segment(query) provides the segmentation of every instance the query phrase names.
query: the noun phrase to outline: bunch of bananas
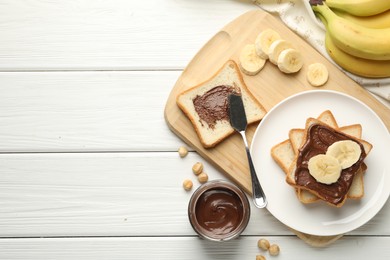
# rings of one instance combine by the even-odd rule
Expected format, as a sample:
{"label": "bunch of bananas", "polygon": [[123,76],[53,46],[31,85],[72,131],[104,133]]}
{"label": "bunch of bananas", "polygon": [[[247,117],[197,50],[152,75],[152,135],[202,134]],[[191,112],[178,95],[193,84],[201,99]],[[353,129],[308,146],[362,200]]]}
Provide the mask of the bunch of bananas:
{"label": "bunch of bananas", "polygon": [[350,72],[357,75],[370,78],[379,78],[390,77],[390,0],[310,0],[311,7],[324,24],[326,28],[325,43],[326,49],[331,58],[341,67]]}

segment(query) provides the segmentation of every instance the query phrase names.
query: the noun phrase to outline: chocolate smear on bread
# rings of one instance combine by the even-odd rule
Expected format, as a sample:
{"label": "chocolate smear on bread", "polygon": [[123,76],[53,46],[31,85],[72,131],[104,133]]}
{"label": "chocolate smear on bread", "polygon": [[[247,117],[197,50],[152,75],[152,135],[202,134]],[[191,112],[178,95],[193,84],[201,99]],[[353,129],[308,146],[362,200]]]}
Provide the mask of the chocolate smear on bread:
{"label": "chocolate smear on bread", "polygon": [[[325,125],[319,124],[312,124],[307,131],[306,141],[303,146],[299,149],[299,153],[296,164],[296,169],[294,177],[297,186],[310,191],[318,196],[325,201],[336,206],[337,206],[343,203],[351,186],[354,177],[361,168],[366,155],[363,145],[357,140],[345,134]],[[329,146],[336,142],[342,140],[351,140],[359,144],[362,152],[357,162],[350,167],[342,170],[340,178],[335,183],[329,184],[324,184],[316,181],[309,172],[308,167],[308,162],[310,158],[319,154],[325,154]]]}
{"label": "chocolate smear on bread", "polygon": [[232,86],[226,85],[220,85],[213,88],[206,92],[202,95],[198,95],[193,99],[193,103],[196,111],[202,121],[206,122],[210,128],[214,129],[215,125],[218,120],[224,120],[229,121],[228,96],[231,94],[238,94],[236,89]]}
{"label": "chocolate smear on bread", "polygon": [[[253,95],[244,82],[242,75],[236,62],[232,60],[228,60],[214,75],[205,81],[189,88],[178,94],[176,101],[178,106],[190,121],[201,143],[204,148],[210,148],[214,147],[221,142],[234,133],[235,131],[230,124],[228,113],[228,96],[233,93],[241,95],[245,106],[246,113],[248,124],[251,124],[260,121],[266,113],[265,109]],[[193,133],[188,133],[188,137]]]}

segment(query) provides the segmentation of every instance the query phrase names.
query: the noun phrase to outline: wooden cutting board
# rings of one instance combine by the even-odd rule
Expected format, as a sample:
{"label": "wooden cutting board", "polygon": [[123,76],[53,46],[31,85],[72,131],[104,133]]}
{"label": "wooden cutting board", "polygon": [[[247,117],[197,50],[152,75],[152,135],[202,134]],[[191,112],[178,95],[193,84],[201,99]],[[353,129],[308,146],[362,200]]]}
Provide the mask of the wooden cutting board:
{"label": "wooden cutting board", "polygon": [[[253,10],[242,15],[227,25],[205,44],[187,66],[177,81],[167,101],[164,114],[166,122],[172,131],[193,148],[204,158],[210,162],[234,182],[247,192],[251,194],[251,184],[247,159],[241,137],[237,134],[232,135],[214,148],[207,149],[203,148],[192,125],[176,104],[176,97],[179,93],[200,83],[211,77],[227,60],[231,59],[237,62],[240,51],[245,44],[254,43],[256,36],[264,29],[271,28],[275,30],[285,39],[291,42],[295,47],[303,53],[304,66],[298,74],[288,75],[283,73],[274,65],[268,61],[262,71],[255,76],[249,76],[243,75],[244,81],[255,96],[263,105],[268,110],[284,99],[296,93],[313,89],[318,89],[309,85],[306,79],[307,65],[316,62],[321,62],[328,67],[330,77],[327,83],[321,89],[335,90],[346,93],[362,101],[374,110],[385,123],[390,130],[390,110],[377,100],[363,88],[348,77],[306,42],[273,16],[261,10]],[[313,236],[294,231],[301,239],[314,246],[324,246],[335,240],[341,236],[321,237]],[[247,128],[247,136],[250,144],[256,128],[258,124],[253,124]]]}

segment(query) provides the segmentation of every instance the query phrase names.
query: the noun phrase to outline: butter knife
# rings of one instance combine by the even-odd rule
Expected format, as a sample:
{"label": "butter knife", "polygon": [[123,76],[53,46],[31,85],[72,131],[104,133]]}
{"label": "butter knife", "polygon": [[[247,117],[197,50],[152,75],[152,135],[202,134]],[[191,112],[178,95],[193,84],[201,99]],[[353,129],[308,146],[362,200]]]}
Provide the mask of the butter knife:
{"label": "butter knife", "polygon": [[247,120],[245,110],[241,96],[242,95],[230,94],[228,99],[229,105],[229,114],[231,126],[241,135],[244,142],[247,156],[249,165],[252,185],[252,195],[255,206],[259,208],[264,208],[267,204],[266,197],[258,179],[252,160],[248,145],[246,136]]}

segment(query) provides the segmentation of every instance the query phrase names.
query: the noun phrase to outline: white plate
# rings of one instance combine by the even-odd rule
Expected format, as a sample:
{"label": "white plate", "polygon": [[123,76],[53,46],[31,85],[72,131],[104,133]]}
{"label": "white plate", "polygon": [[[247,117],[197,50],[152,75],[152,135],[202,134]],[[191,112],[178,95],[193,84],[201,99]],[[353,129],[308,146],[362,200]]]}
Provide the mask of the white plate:
{"label": "white plate", "polygon": [[[298,231],[313,235],[326,236],[342,234],[358,228],[375,216],[385,203],[389,196],[390,190],[390,134],[383,122],[369,107],[356,99],[340,92],[320,90],[302,92],[290,97],[281,102],[268,112],[259,125],[252,140],[251,151],[254,164],[260,181],[268,200],[267,210],[284,224]],[[373,149],[365,160],[368,167],[364,177],[365,196],[359,200],[347,200],[341,208],[332,207],[322,202],[310,204],[303,204],[297,199],[294,189],[286,183],[284,173],[274,161],[270,154],[271,147],[288,138],[288,131],[292,128],[304,128],[305,122],[308,117],[316,117],[321,113],[328,109],[332,112],[340,126],[360,123],[363,129],[362,138],[373,144]]]}

